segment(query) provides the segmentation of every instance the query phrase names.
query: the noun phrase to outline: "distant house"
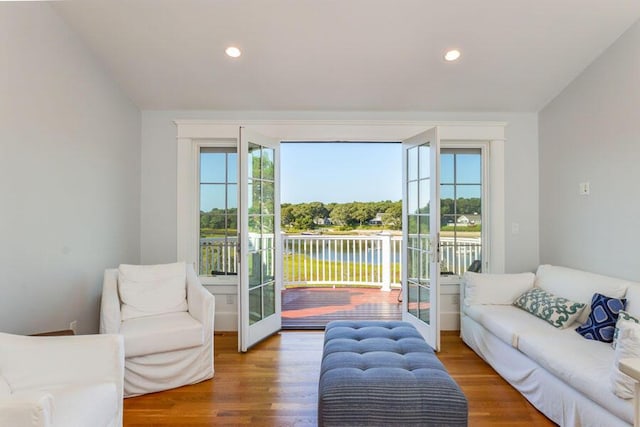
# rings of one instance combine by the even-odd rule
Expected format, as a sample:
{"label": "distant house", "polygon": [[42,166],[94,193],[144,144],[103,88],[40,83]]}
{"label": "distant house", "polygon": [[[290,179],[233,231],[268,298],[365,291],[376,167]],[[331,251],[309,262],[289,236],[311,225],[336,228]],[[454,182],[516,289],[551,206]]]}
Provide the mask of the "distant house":
{"label": "distant house", "polygon": [[383,213],[377,213],[376,216],[368,221],[368,224],[373,225],[382,225],[383,223],[383,218],[382,220]]}
{"label": "distant house", "polygon": [[333,224],[330,218],[328,217],[318,217],[313,220],[314,224],[319,225],[331,225]]}
{"label": "distant house", "polygon": [[460,226],[470,226],[474,225],[481,224],[481,215],[475,214],[466,214],[458,217],[456,224]]}

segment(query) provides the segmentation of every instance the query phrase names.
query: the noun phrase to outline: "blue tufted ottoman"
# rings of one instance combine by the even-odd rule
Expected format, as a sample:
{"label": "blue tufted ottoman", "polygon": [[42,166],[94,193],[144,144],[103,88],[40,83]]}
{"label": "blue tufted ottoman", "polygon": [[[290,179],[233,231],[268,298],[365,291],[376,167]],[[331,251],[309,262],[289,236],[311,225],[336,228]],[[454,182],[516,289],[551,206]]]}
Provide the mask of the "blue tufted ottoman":
{"label": "blue tufted ottoman", "polygon": [[318,426],[372,426],[376,425],[429,426],[466,426],[468,417],[467,399],[417,330],[409,323],[397,321],[333,321],[328,324],[325,331],[325,337],[319,384],[318,417]]}

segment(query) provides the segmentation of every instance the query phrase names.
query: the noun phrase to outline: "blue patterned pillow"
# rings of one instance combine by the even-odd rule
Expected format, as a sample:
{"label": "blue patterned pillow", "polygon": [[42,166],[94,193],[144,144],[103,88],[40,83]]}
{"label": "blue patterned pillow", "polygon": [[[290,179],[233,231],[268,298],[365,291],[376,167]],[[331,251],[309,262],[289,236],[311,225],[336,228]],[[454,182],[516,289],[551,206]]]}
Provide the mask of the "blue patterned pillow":
{"label": "blue patterned pillow", "polygon": [[591,312],[586,322],[575,330],[587,339],[596,340],[604,342],[612,342],[616,324],[620,311],[624,310],[626,305],[626,299],[611,298],[601,294],[597,293],[592,297],[591,308]]}

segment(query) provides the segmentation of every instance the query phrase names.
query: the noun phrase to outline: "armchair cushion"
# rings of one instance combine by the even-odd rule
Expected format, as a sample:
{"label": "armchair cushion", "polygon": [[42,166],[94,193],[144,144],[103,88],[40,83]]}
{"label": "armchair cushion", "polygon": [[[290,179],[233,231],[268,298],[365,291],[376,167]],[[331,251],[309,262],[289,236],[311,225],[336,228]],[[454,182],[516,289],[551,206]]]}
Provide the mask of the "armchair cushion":
{"label": "armchair cushion", "polygon": [[186,290],[186,267],[184,261],[179,263],[143,266],[139,265],[129,265],[123,264],[119,266],[118,289],[122,303],[121,312],[123,321],[130,319],[161,314],[187,311]]}
{"label": "armchair cushion", "polygon": [[189,348],[203,345],[204,341],[203,325],[192,317],[186,312],[180,312],[161,315],[136,318],[127,320],[122,322],[121,333],[124,337],[126,358]]}
{"label": "armchair cushion", "polygon": [[118,411],[118,395],[115,384],[111,383],[97,383],[95,384],[81,384],[71,385],[49,390],[53,396],[55,419],[56,425],[65,426],[75,426],[79,427],[104,425],[106,427],[106,421],[111,420],[115,417]]}

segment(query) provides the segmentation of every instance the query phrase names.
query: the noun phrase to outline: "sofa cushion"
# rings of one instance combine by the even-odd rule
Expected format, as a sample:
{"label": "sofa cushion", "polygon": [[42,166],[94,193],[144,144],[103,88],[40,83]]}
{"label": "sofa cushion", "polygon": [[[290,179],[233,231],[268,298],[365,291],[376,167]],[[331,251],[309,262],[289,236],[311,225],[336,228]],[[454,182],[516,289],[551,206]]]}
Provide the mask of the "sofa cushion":
{"label": "sofa cushion", "polygon": [[574,322],[584,308],[585,304],[568,300],[567,298],[559,297],[551,293],[539,288],[534,288],[520,295],[514,302],[514,305],[546,321],[555,327],[562,329],[566,328]]}
{"label": "sofa cushion", "polygon": [[611,388],[614,393],[621,398],[626,399],[631,399],[634,395],[635,380],[627,375],[620,371],[618,366],[621,359],[628,358],[640,358],[640,324],[632,322],[623,322],[619,329],[619,333],[617,343],[614,354],[614,362],[612,368],[610,377],[611,381]]}
{"label": "sofa cushion", "polygon": [[[600,293],[615,298],[620,298],[624,297],[627,289],[633,282],[564,267],[548,265],[540,265],[537,270],[535,286],[539,287],[558,296],[588,305],[595,293]],[[579,323],[585,323],[590,311],[587,307],[578,318]]]}
{"label": "sofa cushion", "polygon": [[621,310],[617,319],[613,336],[612,345],[613,348],[616,348],[620,329],[624,324],[628,322],[633,323],[640,323],[640,318],[631,315],[627,312],[625,310]]}
{"label": "sofa cushion", "polygon": [[203,326],[186,312],[179,312],[160,315],[135,318],[123,321],[120,332],[124,336],[125,348],[125,357],[131,357],[177,350],[204,345]]}
{"label": "sofa cushion", "polygon": [[550,329],[548,323],[544,320],[534,316],[527,312],[512,305],[475,305],[462,308],[465,314],[477,322],[504,342],[512,346],[517,348],[519,336],[524,333],[541,330],[542,331]]}
{"label": "sofa cushion", "polygon": [[468,306],[474,304],[494,304],[511,305],[517,297],[527,290],[533,287],[535,277],[534,273],[507,274],[493,274],[466,272],[463,279],[465,290],[464,304]]}
{"label": "sofa cushion", "polygon": [[597,292],[592,298],[591,311],[585,323],[577,328],[576,331],[585,338],[605,342],[612,342],[619,313],[625,308],[626,303],[626,299],[610,298]]}
{"label": "sofa cushion", "polygon": [[123,320],[147,316],[176,312],[183,312],[187,310],[186,291],[186,267],[184,261],[179,263],[155,265],[119,265],[118,289],[122,303],[121,311]]}
{"label": "sofa cushion", "polygon": [[628,402],[618,398],[608,389],[607,379],[610,375],[614,357],[614,352],[609,344],[598,341],[585,339],[571,329],[560,329],[548,327],[543,331],[534,331],[520,335],[518,346],[519,350],[552,374],[609,411],[621,419],[627,419],[629,410]]}

